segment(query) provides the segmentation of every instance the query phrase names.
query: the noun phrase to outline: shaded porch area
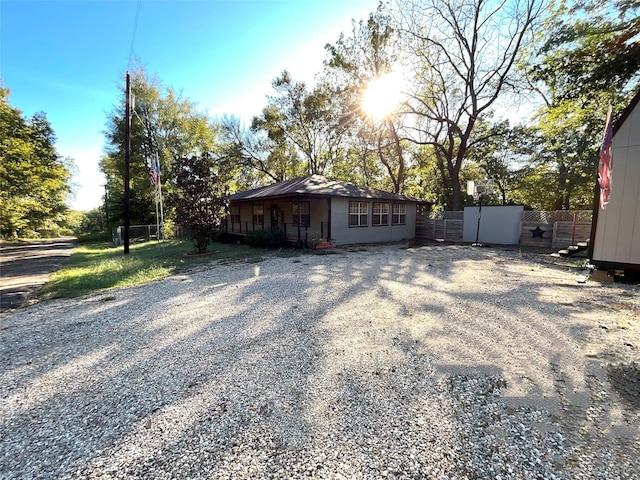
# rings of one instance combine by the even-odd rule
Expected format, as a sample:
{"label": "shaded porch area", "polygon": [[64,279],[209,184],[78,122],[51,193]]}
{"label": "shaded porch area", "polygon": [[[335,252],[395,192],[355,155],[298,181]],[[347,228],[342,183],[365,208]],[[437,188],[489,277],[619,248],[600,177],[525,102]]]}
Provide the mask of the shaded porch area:
{"label": "shaded porch area", "polygon": [[311,198],[303,196],[297,196],[284,199],[271,199],[231,202],[226,224],[227,233],[239,236],[246,236],[258,231],[269,231],[277,229],[283,232],[289,242],[293,243],[300,242],[313,247],[324,244],[330,244],[331,238],[331,224],[330,220],[331,204],[331,198]]}

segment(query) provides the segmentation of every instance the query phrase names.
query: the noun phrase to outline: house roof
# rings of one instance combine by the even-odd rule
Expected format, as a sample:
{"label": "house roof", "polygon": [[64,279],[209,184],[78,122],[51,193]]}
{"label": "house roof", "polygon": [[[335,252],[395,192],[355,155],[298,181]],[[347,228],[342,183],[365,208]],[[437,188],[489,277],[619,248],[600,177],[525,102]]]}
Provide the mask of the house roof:
{"label": "house roof", "polygon": [[348,182],[332,179],[317,174],[298,178],[255,189],[237,193],[227,197],[229,201],[237,201],[301,195],[326,197],[331,196],[335,197],[377,199],[393,201],[414,202],[424,203],[424,201],[408,196],[372,188],[359,186]]}
{"label": "house roof", "polygon": [[615,135],[621,126],[623,125],[627,118],[635,108],[640,101],[640,89],[634,96],[629,103],[615,123],[613,127],[613,134]]}

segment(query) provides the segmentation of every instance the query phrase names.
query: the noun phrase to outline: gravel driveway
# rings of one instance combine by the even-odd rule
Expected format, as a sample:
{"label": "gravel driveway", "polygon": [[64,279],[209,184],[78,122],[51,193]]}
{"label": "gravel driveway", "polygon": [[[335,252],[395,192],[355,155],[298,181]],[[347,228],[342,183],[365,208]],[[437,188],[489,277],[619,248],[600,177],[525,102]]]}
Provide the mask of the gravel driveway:
{"label": "gravel driveway", "polygon": [[79,299],[46,302],[1,315],[0,430],[0,478],[426,478],[461,479],[526,478],[640,478],[640,378],[640,302],[638,286],[576,282],[578,271],[548,263],[546,257],[520,255],[515,251],[452,246],[405,248],[386,246],[334,255],[307,255],[295,258],[270,257],[258,263],[221,263],[140,287],[113,290]]}

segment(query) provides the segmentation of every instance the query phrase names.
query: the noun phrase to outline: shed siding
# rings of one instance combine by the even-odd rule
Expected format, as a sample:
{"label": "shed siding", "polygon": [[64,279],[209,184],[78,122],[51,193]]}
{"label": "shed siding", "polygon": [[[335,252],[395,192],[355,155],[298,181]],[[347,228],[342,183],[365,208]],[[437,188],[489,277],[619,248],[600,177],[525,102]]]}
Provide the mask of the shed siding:
{"label": "shed siding", "polygon": [[[413,239],[415,236],[416,214],[416,204],[412,202],[404,202],[406,206],[406,221],[405,225],[391,225],[391,213],[389,216],[389,225],[385,226],[372,226],[372,207],[373,201],[359,199],[337,198],[333,198],[331,206],[332,239],[336,245],[340,245],[364,243],[382,243]],[[369,204],[368,211],[368,225],[365,227],[349,227],[349,201],[364,201]],[[393,202],[386,202],[391,205]]]}
{"label": "shed siding", "polygon": [[599,210],[594,240],[593,253],[593,261],[640,264],[640,106],[636,107],[620,127],[614,136],[612,153],[613,161],[613,171],[612,188],[609,203],[606,210]]}

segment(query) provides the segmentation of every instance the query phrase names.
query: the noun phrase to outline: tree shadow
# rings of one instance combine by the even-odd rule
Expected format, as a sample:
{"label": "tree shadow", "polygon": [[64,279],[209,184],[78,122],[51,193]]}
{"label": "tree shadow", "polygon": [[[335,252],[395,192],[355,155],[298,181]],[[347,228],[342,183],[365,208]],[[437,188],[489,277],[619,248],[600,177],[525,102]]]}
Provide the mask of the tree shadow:
{"label": "tree shadow", "polygon": [[[559,401],[550,363],[569,364],[577,346],[572,339],[576,326],[568,306],[560,307],[538,281],[529,281],[511,267],[515,260],[492,252],[467,252],[461,248],[424,247],[416,249],[381,249],[336,256],[311,256],[294,259],[272,259],[256,264],[229,264],[171,278],[158,284],[119,290],[78,300],[55,301],[16,313],[3,321],[2,414],[3,443],[2,476],[163,476],[194,477],[206,471],[211,477],[334,476],[350,472],[357,477],[377,477],[383,470],[392,475],[475,478],[481,465],[474,460],[483,448],[470,449],[465,440],[488,428],[495,437],[502,422],[524,419],[530,435],[539,435],[542,445],[549,437],[537,432],[542,413]],[[457,281],[470,262],[483,262],[474,290],[459,288]],[[584,372],[579,364],[566,377],[565,390],[585,391]],[[463,399],[484,394],[486,408],[469,417]],[[492,424],[482,420],[498,403],[501,407]],[[561,469],[552,458],[543,458],[549,471]],[[508,276],[512,281],[495,286],[494,276]],[[494,444],[486,441],[484,455],[490,455]]]}

